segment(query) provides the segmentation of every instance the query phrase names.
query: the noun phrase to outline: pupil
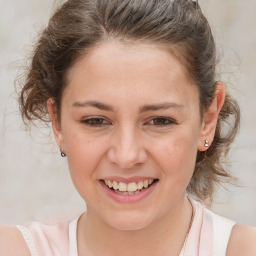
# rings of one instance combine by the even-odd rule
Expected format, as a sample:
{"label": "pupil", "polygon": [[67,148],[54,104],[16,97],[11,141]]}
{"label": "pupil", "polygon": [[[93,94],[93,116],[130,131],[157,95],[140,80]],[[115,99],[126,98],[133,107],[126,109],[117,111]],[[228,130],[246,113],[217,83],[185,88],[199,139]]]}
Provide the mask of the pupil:
{"label": "pupil", "polygon": [[157,125],[161,125],[166,123],[166,120],[163,118],[158,118],[154,120],[154,123]]}
{"label": "pupil", "polygon": [[102,124],[102,119],[98,118],[96,118],[91,121],[93,125],[94,124]]}

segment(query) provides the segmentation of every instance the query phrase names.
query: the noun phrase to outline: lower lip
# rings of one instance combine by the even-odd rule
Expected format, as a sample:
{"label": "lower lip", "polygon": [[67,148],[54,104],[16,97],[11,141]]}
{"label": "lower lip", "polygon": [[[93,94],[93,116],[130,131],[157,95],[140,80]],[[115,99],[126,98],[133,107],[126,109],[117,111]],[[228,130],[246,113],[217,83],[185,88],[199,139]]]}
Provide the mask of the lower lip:
{"label": "lower lip", "polygon": [[143,189],[140,193],[129,195],[125,195],[119,194],[110,189],[105,185],[104,181],[100,181],[101,186],[109,197],[120,203],[127,203],[136,202],[141,200],[148,196],[154,189],[156,186],[158,182],[159,181],[156,181],[146,189]]}

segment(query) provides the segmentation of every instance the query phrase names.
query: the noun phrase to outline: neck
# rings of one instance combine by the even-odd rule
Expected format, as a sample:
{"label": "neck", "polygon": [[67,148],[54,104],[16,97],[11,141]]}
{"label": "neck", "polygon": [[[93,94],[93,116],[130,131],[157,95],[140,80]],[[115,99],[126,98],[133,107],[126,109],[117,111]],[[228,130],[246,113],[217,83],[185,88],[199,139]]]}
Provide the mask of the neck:
{"label": "neck", "polygon": [[176,206],[163,216],[142,229],[129,231],[119,230],[110,226],[101,219],[93,212],[89,210],[80,218],[78,225],[78,246],[79,256],[96,256],[100,255],[111,256],[121,255],[126,256],[131,255],[135,256],[144,255],[157,255],[161,254],[161,256],[170,255],[179,255],[191,223],[192,210],[192,206],[186,198],[183,198]]}

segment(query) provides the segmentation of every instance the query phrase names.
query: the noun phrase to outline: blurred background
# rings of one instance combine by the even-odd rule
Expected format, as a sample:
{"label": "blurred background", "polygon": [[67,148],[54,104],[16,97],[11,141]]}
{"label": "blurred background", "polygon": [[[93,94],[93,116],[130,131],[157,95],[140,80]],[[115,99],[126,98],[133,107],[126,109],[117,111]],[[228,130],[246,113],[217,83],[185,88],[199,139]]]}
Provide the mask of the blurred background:
{"label": "blurred background", "polygon": [[[16,99],[14,81],[20,70],[20,66],[29,52],[38,32],[45,26],[56,5],[56,1],[50,0],[0,0],[0,222],[10,224],[21,224],[31,220],[42,220],[51,218],[51,220],[72,217],[80,213],[85,207],[83,202],[77,193],[70,179],[66,159],[61,158],[49,131],[46,127],[35,128],[30,131],[26,130],[21,120]],[[229,91],[237,98],[241,107],[241,130],[230,153],[231,166],[232,174],[239,178],[238,186],[228,186],[219,190],[212,207],[215,212],[244,224],[256,226],[256,32],[255,28],[256,20],[255,12],[256,6],[256,0],[239,1],[235,0],[205,0],[199,2],[213,29],[221,59],[218,78],[226,83]]]}

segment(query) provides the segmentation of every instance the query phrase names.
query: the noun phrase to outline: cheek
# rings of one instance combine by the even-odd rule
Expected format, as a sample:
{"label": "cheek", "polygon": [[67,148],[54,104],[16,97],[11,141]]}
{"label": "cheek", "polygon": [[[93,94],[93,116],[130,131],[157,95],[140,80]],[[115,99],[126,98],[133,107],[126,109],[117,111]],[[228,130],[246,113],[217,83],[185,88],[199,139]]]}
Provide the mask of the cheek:
{"label": "cheek", "polygon": [[105,149],[104,145],[107,145],[103,138],[96,139],[78,132],[77,133],[69,134],[64,138],[66,138],[65,145],[66,143],[67,154],[70,172],[74,183],[82,185],[86,181],[93,179],[96,179],[96,175],[94,171],[104,155]]}
{"label": "cheek", "polygon": [[154,154],[157,159],[156,161],[158,162],[164,172],[164,174],[176,182],[180,182],[184,183],[185,180],[186,184],[190,179],[194,169],[197,151],[197,144],[194,136],[189,133],[183,133],[179,134],[175,134],[175,136],[171,136],[163,140],[156,140],[153,147],[154,151],[153,155]]}

